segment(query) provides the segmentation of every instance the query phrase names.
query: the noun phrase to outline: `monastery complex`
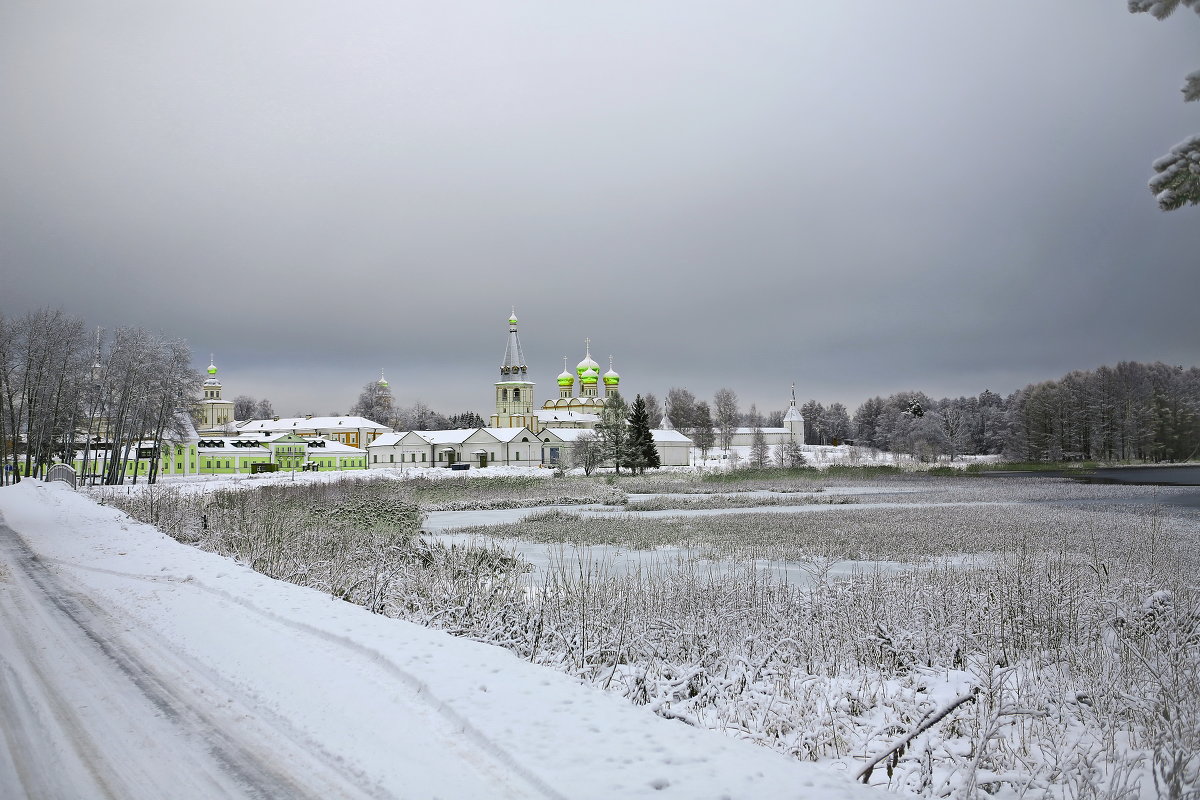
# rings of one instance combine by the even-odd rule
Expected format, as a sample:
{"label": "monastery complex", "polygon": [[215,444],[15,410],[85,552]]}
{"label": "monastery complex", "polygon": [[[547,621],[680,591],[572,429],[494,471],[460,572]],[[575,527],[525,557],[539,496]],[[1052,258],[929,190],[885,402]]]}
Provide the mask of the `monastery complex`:
{"label": "monastery complex", "polygon": [[[619,392],[621,378],[610,360],[605,373],[590,354],[590,340],[585,340],[585,356],[571,371],[565,361],[556,381],[557,395],[535,407],[535,383],[531,381],[518,334],[518,320],[514,313],[508,320],[508,339],[494,390],[494,409],[485,428],[397,432],[381,423],[356,416],[306,417],[235,420],[233,402],[224,398],[214,359],[210,361],[194,416],[180,413],[180,432],[166,441],[158,454],[158,475],[239,474],[285,470],[356,470],[378,468],[460,467],[496,465],[549,466],[572,463],[572,451],[580,437],[593,436],[605,404]],[[673,427],[668,412],[652,433],[662,466],[685,466],[692,463],[693,441]],[[804,443],[803,419],[796,407],[794,394],[781,428],[762,428],[768,444]],[[148,474],[152,455],[143,447],[125,454],[129,474]],[[110,453],[79,454],[74,465],[79,472],[91,474],[101,470]],[[749,446],[752,429],[738,428],[732,445]],[[386,389],[388,384],[381,375],[379,386]]]}

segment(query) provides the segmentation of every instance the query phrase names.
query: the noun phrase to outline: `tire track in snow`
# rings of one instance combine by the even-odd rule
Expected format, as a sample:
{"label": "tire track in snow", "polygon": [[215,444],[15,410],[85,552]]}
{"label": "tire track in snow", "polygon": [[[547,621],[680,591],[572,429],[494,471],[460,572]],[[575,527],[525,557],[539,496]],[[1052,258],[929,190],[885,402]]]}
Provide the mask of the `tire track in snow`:
{"label": "tire track in snow", "polygon": [[[192,575],[184,577],[136,573],[58,561],[64,567],[155,583],[169,583],[182,584],[203,591],[244,609],[267,621],[342,648],[356,654],[411,690],[409,697],[441,718],[449,731],[461,736],[478,749],[476,753],[443,735],[443,745],[458,752],[462,757],[479,765],[499,779],[507,775],[517,776],[525,786],[516,788],[520,797],[539,797],[548,800],[567,800],[567,796],[559,792],[522,764],[510,753],[438,696],[429,684],[400,666],[382,652],[346,637],[281,615],[258,606],[246,598],[208,584]],[[492,761],[491,765],[478,763],[486,760]]]}
{"label": "tire track in snow", "polygon": [[[0,550],[36,594],[32,600],[62,635],[76,638],[81,649],[100,654],[149,704],[161,717],[205,750],[222,774],[213,777],[214,783],[229,783],[245,797],[261,800],[286,800],[323,797],[279,770],[224,731],[205,712],[186,700],[135,655],[106,635],[97,614],[62,588],[44,563],[32,552],[18,533],[0,523]],[[105,743],[91,740],[83,729],[79,715],[61,696],[51,675],[38,674],[39,693],[52,707],[53,725],[68,736],[81,764],[92,773],[92,784],[107,797],[128,797],[129,765],[112,764],[102,751]],[[29,794],[36,797],[52,786],[55,778],[48,764],[38,762],[48,748],[32,749],[28,736],[6,723],[4,740],[9,748],[9,760],[23,762],[17,776]],[[22,704],[9,690],[0,691],[0,705],[16,716],[4,718],[45,729],[45,714]],[[3,675],[5,685],[20,686],[12,665],[5,659]],[[46,796],[62,796],[56,789]],[[34,765],[32,775],[25,760]]]}

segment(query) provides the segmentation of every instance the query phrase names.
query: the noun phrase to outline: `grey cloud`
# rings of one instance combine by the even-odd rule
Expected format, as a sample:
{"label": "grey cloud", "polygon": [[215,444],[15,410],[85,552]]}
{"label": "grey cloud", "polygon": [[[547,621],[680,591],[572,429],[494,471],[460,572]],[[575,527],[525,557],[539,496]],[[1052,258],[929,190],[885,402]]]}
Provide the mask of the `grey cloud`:
{"label": "grey cloud", "polygon": [[723,384],[763,407],[780,407],[792,379],[803,395],[853,405],[868,395],[910,388],[949,394],[1013,390],[1026,382],[1125,358],[1195,363],[1200,337],[1192,320],[1200,229],[1193,209],[1162,215],[1145,189],[1150,160],[1200,125],[1195,107],[1180,103],[1179,84],[1195,68],[1200,21],[1186,14],[1161,23],[1127,14],[1123,4],[967,4],[874,2],[815,8],[795,3],[429,4],[368,2],[353,7],[264,1],[177,8],[150,3],[9,5],[0,29],[0,311],[59,304],[99,324],[140,323],[185,336],[200,356],[215,350],[230,390],[273,397],[279,410],[343,410],[383,365],[401,401],[486,411],[509,305],[517,304],[529,360],[546,397],[564,354],[578,361],[585,335],[616,360],[630,392],[684,385],[705,396]]}

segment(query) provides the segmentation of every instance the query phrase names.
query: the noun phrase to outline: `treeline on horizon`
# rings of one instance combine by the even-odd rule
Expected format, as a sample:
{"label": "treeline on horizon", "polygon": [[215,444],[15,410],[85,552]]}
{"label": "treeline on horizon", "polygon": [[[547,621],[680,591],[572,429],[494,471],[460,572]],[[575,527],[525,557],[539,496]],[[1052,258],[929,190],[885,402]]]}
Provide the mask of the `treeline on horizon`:
{"label": "treeline on horizon", "polygon": [[[919,390],[868,399],[851,415],[841,402],[825,406],[811,399],[801,407],[808,444],[852,443],[884,451],[909,454],[924,460],[965,455],[999,455],[1022,461],[1124,460],[1183,461],[1200,455],[1200,368],[1155,363],[1123,362],[1027,386],[1005,397],[986,390],[978,396],[934,399]],[[60,310],[44,309],[13,318],[0,314],[0,465],[0,483],[12,482],[20,474],[41,475],[50,464],[79,452],[98,464],[106,482],[124,481],[126,459],[109,457],[140,445],[157,449],[185,424],[179,411],[193,409],[198,402],[201,376],[193,367],[187,342],[135,327],[118,328],[105,338],[91,337],[83,321]],[[672,388],[662,404],[653,394],[643,395],[648,418],[655,426],[664,414],[703,449],[728,446],[738,427],[781,427],[785,412],[742,411],[731,388],[717,391],[711,405],[686,389]],[[483,426],[484,420],[472,411],[445,417],[418,401],[409,407],[397,408],[387,387],[369,383],[351,411],[402,430]],[[242,409],[260,414],[272,410],[269,402],[240,397]]]}
{"label": "treeline on horizon", "polygon": [[[921,392],[904,392],[868,400],[857,409],[850,423],[855,444],[892,452],[910,453],[919,457],[1000,454],[1012,460],[1038,462],[1079,461],[1186,461],[1200,454],[1200,368],[1176,366],[1161,363],[1121,362],[1115,365],[1071,372],[1061,378],[1029,385],[1005,397],[986,390],[978,396],[934,399]],[[807,439],[811,443],[826,443],[844,429],[841,415],[810,401],[803,407]]]}

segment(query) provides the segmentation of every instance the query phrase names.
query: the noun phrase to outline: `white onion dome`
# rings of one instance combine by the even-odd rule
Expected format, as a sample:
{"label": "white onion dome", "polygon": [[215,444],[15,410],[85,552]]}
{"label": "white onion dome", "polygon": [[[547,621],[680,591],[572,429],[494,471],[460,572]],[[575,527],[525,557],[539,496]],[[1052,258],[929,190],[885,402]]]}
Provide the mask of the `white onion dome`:
{"label": "white onion dome", "polygon": [[387,388],[389,385],[388,381],[385,379],[383,371],[381,369],[381,375],[379,380],[376,385],[382,388]]}

